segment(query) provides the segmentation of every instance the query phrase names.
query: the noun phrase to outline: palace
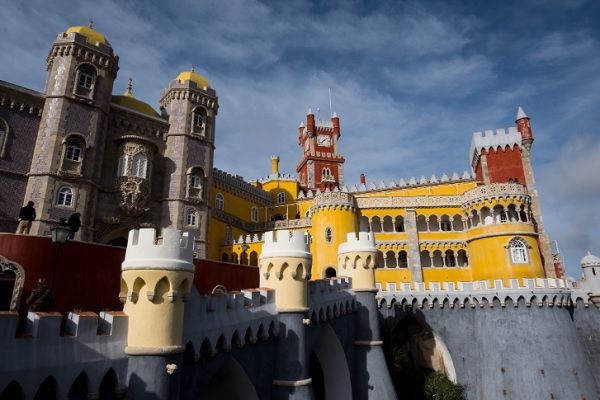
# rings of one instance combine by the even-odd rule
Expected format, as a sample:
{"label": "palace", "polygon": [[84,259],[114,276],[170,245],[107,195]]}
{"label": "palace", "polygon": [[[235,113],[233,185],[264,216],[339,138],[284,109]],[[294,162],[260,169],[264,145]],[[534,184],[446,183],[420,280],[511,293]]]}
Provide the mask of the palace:
{"label": "palace", "polygon": [[[583,278],[575,282],[565,279],[559,256],[552,253],[544,228],[530,155],[535,136],[529,118],[519,106],[513,127],[473,133],[469,155],[472,171],[376,183],[362,175],[358,184],[344,182],[345,157],[338,152],[343,120],[334,112],[329,121],[318,120],[310,109],[297,131],[299,154],[296,175],[279,172],[279,158],[273,155],[269,175],[251,182],[213,167],[219,96],[208,80],[193,70],[176,74],[162,92],[159,110],[136,98],[131,80],[124,95],[112,94],[120,59],[105,36],[90,26],[73,26],[56,36],[47,59],[47,83],[43,94],[0,80],[0,333],[0,399],[158,399],[388,400],[422,397],[425,379],[444,378],[436,384],[463,391],[465,399],[506,400],[587,399],[600,398],[600,258],[588,253],[581,261]],[[15,234],[20,206],[33,200],[37,214],[29,235]],[[73,241],[60,220],[79,212],[83,222]]]}
{"label": "palace", "polygon": [[555,267],[542,219],[530,157],[534,138],[528,115],[519,107],[514,127],[474,134],[469,155],[473,172],[374,184],[362,177],[359,185],[345,183],[343,169],[346,160],[336,149],[342,133],[340,117],[334,113],[329,121],[318,120],[310,110],[298,129],[299,160],[295,175],[280,173],[278,156],[272,156],[269,176],[249,182],[213,167],[213,158],[218,96],[207,79],[192,70],[180,73],[163,90],[159,111],[134,97],[131,81],[124,95],[112,95],[119,58],[104,35],[88,26],[71,27],[56,37],[47,59],[48,75],[44,94],[0,81],[0,181],[7,192],[0,200],[0,230],[15,232],[19,207],[30,200],[34,201],[38,216],[30,233],[45,236],[54,225],[74,212],[80,212],[84,221],[76,239],[125,246],[128,230],[145,227],[181,229],[194,235],[196,257],[257,266],[264,232],[275,229],[306,230],[310,235],[310,248],[314,258],[312,279],[337,276],[337,250],[348,234],[357,230],[374,232],[378,253],[377,282],[453,282],[494,279],[561,277],[560,266]]}

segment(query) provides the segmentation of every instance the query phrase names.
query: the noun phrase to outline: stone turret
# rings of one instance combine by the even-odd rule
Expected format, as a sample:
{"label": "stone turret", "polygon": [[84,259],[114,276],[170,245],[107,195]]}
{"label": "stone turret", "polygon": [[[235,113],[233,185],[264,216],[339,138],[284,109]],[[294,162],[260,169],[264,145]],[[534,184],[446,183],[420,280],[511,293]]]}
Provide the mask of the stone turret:
{"label": "stone turret", "polygon": [[58,224],[59,219],[75,212],[80,212],[82,216],[82,226],[76,237],[85,240],[91,240],[98,196],[98,183],[101,173],[113,84],[117,75],[119,59],[103,34],[88,26],[74,26],[59,34],[54,41],[47,58],[47,83],[44,95],[45,101],[37,136],[24,199],[34,201],[38,218],[32,223],[31,234],[46,235],[50,229]]}
{"label": "stone turret", "polygon": [[587,292],[592,302],[600,309],[600,258],[588,252],[580,261],[583,272],[583,278],[580,283],[581,289]]}
{"label": "stone turret", "polygon": [[260,283],[261,287],[276,289],[276,304],[279,312],[298,312],[307,310],[307,282],[310,278],[312,259],[307,242],[307,236],[301,231],[281,230],[266,232],[264,236],[264,242],[260,259]]}
{"label": "stone turret", "polygon": [[373,291],[375,287],[374,269],[376,265],[377,250],[375,246],[374,234],[369,232],[359,232],[358,236],[354,233],[347,233],[347,241],[339,245],[338,256],[338,272],[340,276],[346,276],[352,278],[352,286],[355,291]]}
{"label": "stone turret", "polygon": [[122,274],[120,299],[125,302],[124,309],[129,319],[126,353],[134,357],[130,358],[131,373],[141,378],[148,384],[147,391],[151,390],[162,399],[176,398],[174,380],[180,379],[176,371],[181,362],[182,353],[184,349],[182,342],[184,315],[184,302],[188,299],[194,276],[193,253],[193,237],[178,230],[164,228],[162,239],[157,240],[155,229],[130,230],[127,250],[122,266]]}

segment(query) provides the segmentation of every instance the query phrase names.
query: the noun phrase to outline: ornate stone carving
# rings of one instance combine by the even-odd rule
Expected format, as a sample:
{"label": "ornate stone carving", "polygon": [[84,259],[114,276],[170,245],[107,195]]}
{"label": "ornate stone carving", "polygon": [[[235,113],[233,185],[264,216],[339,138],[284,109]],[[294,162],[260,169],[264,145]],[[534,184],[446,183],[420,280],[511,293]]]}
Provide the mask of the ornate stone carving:
{"label": "ornate stone carving", "polygon": [[119,205],[125,214],[132,217],[139,216],[150,209],[146,207],[150,192],[150,184],[146,179],[133,176],[118,177],[119,201]]}

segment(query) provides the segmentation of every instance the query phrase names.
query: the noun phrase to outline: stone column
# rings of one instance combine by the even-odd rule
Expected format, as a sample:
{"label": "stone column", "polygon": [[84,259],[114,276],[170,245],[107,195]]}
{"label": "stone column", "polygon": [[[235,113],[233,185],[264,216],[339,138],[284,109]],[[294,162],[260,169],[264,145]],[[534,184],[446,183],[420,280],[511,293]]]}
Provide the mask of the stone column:
{"label": "stone column", "polygon": [[415,209],[406,209],[405,227],[408,235],[408,249],[407,254],[411,270],[411,274],[413,282],[423,282],[423,276],[421,268],[419,245],[419,239],[417,230],[416,211]]}

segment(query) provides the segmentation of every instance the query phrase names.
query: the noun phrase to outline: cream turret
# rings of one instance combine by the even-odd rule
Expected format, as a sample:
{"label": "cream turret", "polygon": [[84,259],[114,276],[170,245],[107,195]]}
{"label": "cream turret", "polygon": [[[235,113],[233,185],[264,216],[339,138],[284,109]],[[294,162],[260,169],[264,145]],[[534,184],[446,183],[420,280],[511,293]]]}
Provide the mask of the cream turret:
{"label": "cream turret", "polygon": [[264,242],[260,259],[260,287],[270,288],[275,290],[276,305],[279,312],[301,312],[306,310],[308,306],[307,295],[307,282],[310,278],[312,259],[307,242],[308,237],[301,231],[278,230],[266,232],[264,236]]}
{"label": "cream turret", "polygon": [[375,246],[375,241],[374,234],[369,232],[359,232],[358,236],[352,232],[347,234],[347,241],[339,245],[338,252],[338,271],[341,276],[346,276],[352,278],[352,286],[355,291],[370,291],[375,290],[375,282],[374,271],[377,254],[377,250]]}
{"label": "cream turret", "polygon": [[582,290],[586,292],[596,307],[600,308],[600,258],[592,254],[589,252],[582,258],[580,263],[583,271],[583,278],[579,284]]}
{"label": "cream turret", "polygon": [[125,303],[124,310],[129,317],[128,339],[126,353],[136,355],[161,355],[178,353],[183,350],[182,335],[184,312],[184,303],[188,298],[194,275],[193,254],[193,237],[174,229],[164,229],[162,238],[157,240],[155,229],[130,230],[125,259],[122,264],[122,274],[120,298]]}

